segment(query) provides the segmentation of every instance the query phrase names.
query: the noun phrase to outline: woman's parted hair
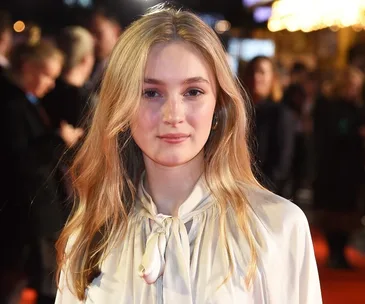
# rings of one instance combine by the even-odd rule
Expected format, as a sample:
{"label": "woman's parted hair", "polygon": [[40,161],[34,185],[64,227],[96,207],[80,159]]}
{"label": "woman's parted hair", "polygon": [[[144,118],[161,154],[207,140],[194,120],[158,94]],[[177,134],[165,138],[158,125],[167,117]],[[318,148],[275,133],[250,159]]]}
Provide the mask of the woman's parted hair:
{"label": "woman's parted hair", "polygon": [[[247,237],[251,250],[251,265],[247,279],[247,283],[252,279],[256,266],[256,252],[247,214],[247,202],[240,182],[258,185],[251,169],[251,163],[248,145],[248,119],[245,94],[230,70],[223,47],[213,30],[195,15],[189,12],[167,8],[159,7],[152,10],[125,30],[113,51],[102,84],[99,102],[96,107],[90,130],[76,158],[71,171],[77,196],[72,214],[61,235],[57,244],[59,264],[58,275],[65,269],[70,280],[69,286],[80,300],[85,297],[85,290],[95,276],[99,273],[101,264],[111,248],[125,236],[128,223],[128,215],[132,211],[140,176],[144,169],[142,153],[131,137],[129,126],[138,109],[142,94],[142,87],[147,59],[151,47],[157,43],[167,43],[175,41],[183,41],[192,45],[203,54],[215,75],[218,89],[216,112],[218,119],[218,125],[207,141],[205,148],[205,177],[213,195],[219,204],[223,215],[227,208],[233,208],[240,227]],[[225,217],[221,216],[221,228],[230,262],[230,273],[233,269],[230,249],[225,238]]]}

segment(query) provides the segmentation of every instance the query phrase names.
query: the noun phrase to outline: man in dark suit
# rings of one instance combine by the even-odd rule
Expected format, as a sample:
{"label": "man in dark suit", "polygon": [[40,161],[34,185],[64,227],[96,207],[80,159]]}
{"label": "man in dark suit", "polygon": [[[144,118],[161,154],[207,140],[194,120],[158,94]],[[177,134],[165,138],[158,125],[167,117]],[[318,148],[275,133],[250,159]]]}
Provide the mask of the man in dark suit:
{"label": "man in dark suit", "polygon": [[[0,302],[8,300],[8,292],[13,289],[18,280],[14,278],[14,284],[7,285],[10,275],[19,278],[25,270],[26,257],[32,242],[36,243],[38,239],[50,237],[60,230],[64,222],[63,212],[61,203],[65,196],[56,178],[50,175],[59,159],[64,146],[71,146],[76,139],[77,135],[75,130],[66,126],[66,130],[60,130],[58,134],[49,129],[49,120],[38,100],[46,94],[54,85],[54,81],[60,74],[63,62],[63,57],[60,51],[51,44],[43,41],[35,45],[18,45],[11,55],[11,68],[0,77],[1,137],[3,145],[0,154],[0,171],[3,175],[1,186],[1,202],[0,237],[2,246],[0,262],[0,287],[4,289],[1,295]],[[31,274],[40,272],[35,271]]]}

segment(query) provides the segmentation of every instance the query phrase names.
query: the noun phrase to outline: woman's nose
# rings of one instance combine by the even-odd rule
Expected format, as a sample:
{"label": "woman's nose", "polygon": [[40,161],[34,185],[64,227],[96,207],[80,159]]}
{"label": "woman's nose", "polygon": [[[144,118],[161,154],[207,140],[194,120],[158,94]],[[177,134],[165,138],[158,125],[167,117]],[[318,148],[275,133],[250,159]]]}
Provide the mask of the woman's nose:
{"label": "woman's nose", "polygon": [[165,103],[163,107],[163,119],[164,123],[175,125],[180,123],[183,122],[185,115],[184,103],[182,99],[177,96],[170,96]]}

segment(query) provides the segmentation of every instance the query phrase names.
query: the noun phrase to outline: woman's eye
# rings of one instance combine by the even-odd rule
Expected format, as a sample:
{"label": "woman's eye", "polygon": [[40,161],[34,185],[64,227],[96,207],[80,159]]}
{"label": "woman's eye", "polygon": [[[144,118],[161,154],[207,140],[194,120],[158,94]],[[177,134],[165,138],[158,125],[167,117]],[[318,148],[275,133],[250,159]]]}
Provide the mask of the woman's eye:
{"label": "woman's eye", "polygon": [[196,97],[202,94],[204,94],[203,91],[202,91],[198,89],[192,89],[188,91],[185,95],[186,96],[192,97]]}
{"label": "woman's eye", "polygon": [[143,97],[153,99],[151,98],[156,98],[162,96],[155,90],[145,90],[143,93]]}

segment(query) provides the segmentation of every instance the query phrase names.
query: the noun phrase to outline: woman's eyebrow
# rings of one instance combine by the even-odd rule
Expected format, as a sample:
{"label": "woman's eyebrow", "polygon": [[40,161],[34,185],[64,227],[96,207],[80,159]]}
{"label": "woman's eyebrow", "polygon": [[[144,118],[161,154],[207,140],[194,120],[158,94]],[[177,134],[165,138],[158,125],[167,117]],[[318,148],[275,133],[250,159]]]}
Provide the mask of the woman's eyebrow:
{"label": "woman's eyebrow", "polygon": [[[186,84],[193,83],[201,82],[209,84],[211,83],[206,79],[204,77],[198,76],[196,77],[194,77],[188,78],[182,81],[182,84]],[[144,83],[149,84],[164,85],[165,83],[164,81],[157,79],[147,77],[145,78],[144,79]]]}

